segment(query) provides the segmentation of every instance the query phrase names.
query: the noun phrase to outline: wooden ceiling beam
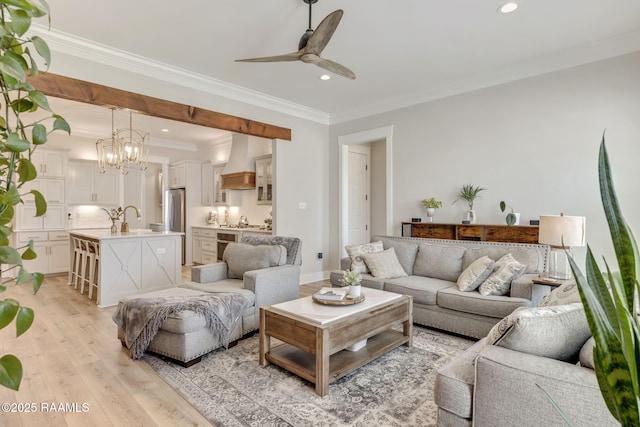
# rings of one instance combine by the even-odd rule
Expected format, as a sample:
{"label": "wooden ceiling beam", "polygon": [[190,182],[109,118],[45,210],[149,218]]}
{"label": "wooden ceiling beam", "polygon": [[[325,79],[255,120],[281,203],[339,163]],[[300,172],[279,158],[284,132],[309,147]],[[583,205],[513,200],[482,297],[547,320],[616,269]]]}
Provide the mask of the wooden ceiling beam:
{"label": "wooden ceiling beam", "polygon": [[49,96],[101,106],[126,108],[131,109],[139,113],[161,118],[244,134],[271,139],[291,140],[291,130],[289,129],[230,115],[148,96],[50,73],[40,73],[35,77],[29,77],[29,82],[38,90]]}

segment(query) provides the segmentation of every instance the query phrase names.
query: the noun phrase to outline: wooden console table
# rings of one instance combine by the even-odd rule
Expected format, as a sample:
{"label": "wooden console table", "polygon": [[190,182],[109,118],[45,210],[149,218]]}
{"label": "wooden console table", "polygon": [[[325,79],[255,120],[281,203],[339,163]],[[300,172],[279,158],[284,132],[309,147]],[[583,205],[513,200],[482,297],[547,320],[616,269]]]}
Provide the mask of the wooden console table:
{"label": "wooden console table", "polygon": [[538,243],[538,226],[526,226],[522,225],[514,226],[482,224],[454,224],[411,222],[402,222],[402,236],[409,237],[435,238],[439,239],[483,241],[499,242],[522,243]]}

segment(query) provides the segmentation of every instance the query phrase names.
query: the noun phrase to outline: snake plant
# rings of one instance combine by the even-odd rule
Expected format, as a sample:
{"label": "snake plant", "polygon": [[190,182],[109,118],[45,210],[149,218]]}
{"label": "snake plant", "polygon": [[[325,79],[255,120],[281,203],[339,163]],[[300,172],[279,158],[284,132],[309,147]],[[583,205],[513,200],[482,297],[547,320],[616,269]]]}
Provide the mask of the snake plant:
{"label": "snake plant", "polygon": [[624,426],[640,426],[640,376],[639,372],[640,354],[640,326],[638,302],[640,298],[640,285],[637,277],[640,272],[640,259],[637,245],[631,230],[623,217],[613,184],[608,156],[603,135],[599,155],[599,177],[601,198],[616,256],[619,272],[613,272],[610,264],[605,261],[606,272],[602,272],[597,264],[590,247],[588,247],[585,267],[586,275],[581,271],[574,260],[570,257],[571,268],[576,279],[591,331],[595,340],[594,357],[595,372],[602,395],[611,414]]}

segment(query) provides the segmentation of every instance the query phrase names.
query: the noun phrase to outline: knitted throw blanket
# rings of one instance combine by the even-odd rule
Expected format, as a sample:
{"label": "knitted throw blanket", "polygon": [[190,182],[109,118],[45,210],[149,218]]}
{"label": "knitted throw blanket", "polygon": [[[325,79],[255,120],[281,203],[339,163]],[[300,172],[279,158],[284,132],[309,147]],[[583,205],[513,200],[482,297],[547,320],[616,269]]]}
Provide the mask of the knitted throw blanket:
{"label": "knitted throw blanket", "polygon": [[145,297],[131,299],[121,303],[113,315],[113,320],[124,333],[126,345],[130,352],[132,359],[140,359],[162,324],[171,314],[186,310],[190,310],[203,315],[206,319],[206,323],[213,333],[217,334],[224,346],[228,348],[229,334],[235,324],[248,306],[248,302],[242,295],[234,293],[204,293],[200,295],[189,296]]}

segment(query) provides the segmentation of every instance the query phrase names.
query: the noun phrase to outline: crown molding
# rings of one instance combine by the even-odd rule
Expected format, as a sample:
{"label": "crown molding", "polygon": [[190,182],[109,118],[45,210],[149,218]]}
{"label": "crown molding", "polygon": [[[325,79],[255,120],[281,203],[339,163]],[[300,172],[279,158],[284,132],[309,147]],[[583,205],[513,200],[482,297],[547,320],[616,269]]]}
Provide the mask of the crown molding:
{"label": "crown molding", "polygon": [[197,73],[150,59],[53,29],[34,23],[30,29],[30,34],[39,36],[46,40],[50,50],[81,58],[85,60],[110,66],[170,83],[176,84],[213,95],[220,96],[277,112],[328,125],[330,120],[329,114],[324,112],[232,84]]}

